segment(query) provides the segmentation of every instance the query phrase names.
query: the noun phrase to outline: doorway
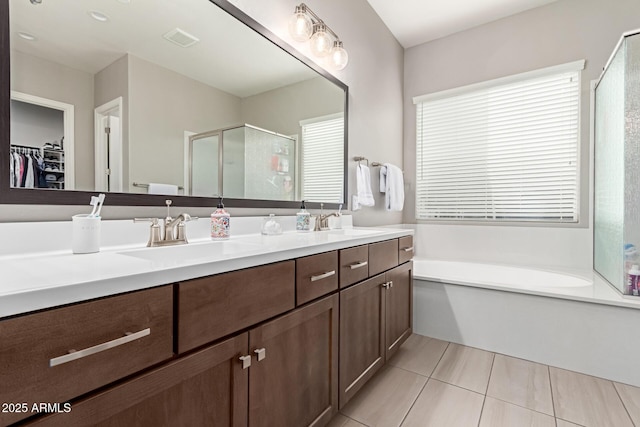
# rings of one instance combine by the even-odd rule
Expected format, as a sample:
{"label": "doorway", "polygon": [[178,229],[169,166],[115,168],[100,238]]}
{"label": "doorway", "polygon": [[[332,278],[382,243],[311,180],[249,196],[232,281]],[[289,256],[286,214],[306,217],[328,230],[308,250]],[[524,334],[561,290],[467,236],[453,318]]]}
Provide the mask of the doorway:
{"label": "doorway", "polygon": [[123,161],[122,98],[121,96],[96,108],[94,113],[95,133],[95,187],[96,191],[123,192]]}

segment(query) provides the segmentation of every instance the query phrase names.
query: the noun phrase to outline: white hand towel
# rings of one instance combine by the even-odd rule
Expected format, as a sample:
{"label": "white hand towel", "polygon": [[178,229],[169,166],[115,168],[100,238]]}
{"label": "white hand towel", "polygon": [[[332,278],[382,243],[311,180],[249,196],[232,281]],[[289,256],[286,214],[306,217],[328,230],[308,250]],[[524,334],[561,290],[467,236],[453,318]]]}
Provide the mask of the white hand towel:
{"label": "white hand towel", "polygon": [[[404,188],[403,173],[401,169],[394,165],[387,163],[382,166],[380,173],[381,191],[385,193],[385,209],[389,211],[402,211],[404,203]],[[383,189],[383,180],[384,182],[384,192]]]}
{"label": "white hand towel", "polygon": [[371,186],[371,180],[369,167],[359,164],[357,168],[357,178],[356,182],[357,188],[358,203],[362,206],[375,206],[375,201],[373,197]]}
{"label": "white hand towel", "polygon": [[178,186],[171,184],[153,183],[149,183],[148,190],[148,194],[178,195]]}

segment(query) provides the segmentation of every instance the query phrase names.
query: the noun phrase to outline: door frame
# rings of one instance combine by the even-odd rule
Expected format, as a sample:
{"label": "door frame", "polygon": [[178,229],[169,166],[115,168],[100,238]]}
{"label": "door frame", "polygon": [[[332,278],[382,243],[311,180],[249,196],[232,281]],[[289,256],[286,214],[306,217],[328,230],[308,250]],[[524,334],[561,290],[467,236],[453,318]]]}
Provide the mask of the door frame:
{"label": "door frame", "polygon": [[110,165],[110,175],[118,177],[117,182],[120,182],[119,188],[110,188],[109,191],[124,192],[123,170],[123,97],[118,97],[94,109],[94,135],[95,183],[95,191],[106,191],[106,177],[105,172],[101,165],[106,165],[106,146],[105,133],[101,126],[103,119],[110,116],[110,112],[117,111],[120,122],[115,145],[110,145],[110,150],[116,154],[116,165]]}
{"label": "door frame", "polygon": [[65,160],[65,182],[64,187],[68,190],[75,190],[75,164],[74,153],[75,149],[74,140],[74,105],[21,92],[12,90],[11,93],[11,99],[31,104],[58,110],[63,112],[64,145],[63,149]]}

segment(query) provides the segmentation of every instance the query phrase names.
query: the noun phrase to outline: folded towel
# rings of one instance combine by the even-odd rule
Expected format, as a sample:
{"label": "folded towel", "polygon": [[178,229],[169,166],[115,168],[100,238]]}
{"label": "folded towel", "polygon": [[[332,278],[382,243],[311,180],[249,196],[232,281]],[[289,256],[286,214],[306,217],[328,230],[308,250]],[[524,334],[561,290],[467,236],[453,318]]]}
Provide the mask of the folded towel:
{"label": "folded towel", "polygon": [[356,180],[358,203],[362,206],[375,206],[375,201],[373,197],[371,186],[371,180],[369,167],[361,164],[359,164],[357,168],[357,173]]}
{"label": "folded towel", "polygon": [[402,211],[404,202],[404,186],[402,170],[396,166],[388,163],[385,163],[380,170],[380,191],[385,193],[385,208],[389,211]]}
{"label": "folded towel", "polygon": [[178,187],[177,185],[157,183],[149,183],[148,190],[148,194],[153,194],[174,195],[178,195]]}

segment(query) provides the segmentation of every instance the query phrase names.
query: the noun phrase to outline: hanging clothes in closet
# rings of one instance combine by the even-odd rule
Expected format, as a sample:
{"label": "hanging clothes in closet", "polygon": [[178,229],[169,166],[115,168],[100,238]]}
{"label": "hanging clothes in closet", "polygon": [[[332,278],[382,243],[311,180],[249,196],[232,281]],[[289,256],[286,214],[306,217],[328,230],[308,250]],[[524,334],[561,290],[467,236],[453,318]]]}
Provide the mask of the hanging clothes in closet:
{"label": "hanging clothes in closet", "polygon": [[23,146],[11,145],[10,155],[10,186],[16,188],[39,188],[46,187],[47,183],[44,179],[44,160],[38,148],[27,147]]}

